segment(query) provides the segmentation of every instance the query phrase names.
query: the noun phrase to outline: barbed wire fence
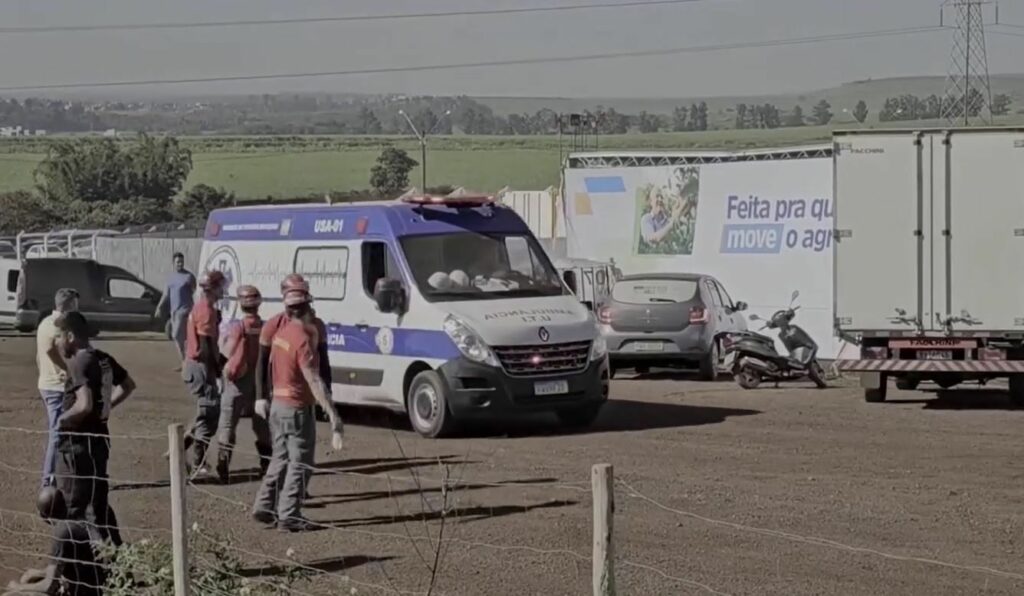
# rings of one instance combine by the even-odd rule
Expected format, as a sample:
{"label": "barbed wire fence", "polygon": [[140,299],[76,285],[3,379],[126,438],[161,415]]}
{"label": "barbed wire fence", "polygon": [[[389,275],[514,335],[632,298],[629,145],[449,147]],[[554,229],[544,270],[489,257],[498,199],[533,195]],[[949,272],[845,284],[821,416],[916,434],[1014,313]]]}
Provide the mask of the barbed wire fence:
{"label": "barbed wire fence", "polygon": [[[118,550],[102,549],[98,562],[106,573],[103,586],[92,585],[87,578],[64,578],[65,584],[102,589],[102,593],[115,596],[168,594],[206,596],[234,595],[419,594],[430,596],[461,587],[446,572],[447,565],[469,563],[484,570],[514,556],[526,561],[557,560],[577,570],[573,586],[582,587],[589,566],[594,596],[611,596],[623,588],[617,570],[650,576],[672,583],[677,591],[720,595],[730,593],[724,588],[681,576],[677,572],[622,556],[616,549],[616,502],[629,504],[626,520],[662,513],[730,531],[912,565],[923,565],[992,578],[1024,582],[1024,574],[906,554],[711,517],[656,499],[640,490],[635,480],[614,477],[610,464],[594,465],[589,480],[492,481],[466,478],[469,458],[411,457],[393,430],[398,457],[381,465],[380,460],[346,460],[346,467],[310,466],[309,473],[327,483],[337,479],[377,486],[361,492],[347,488],[344,495],[313,497],[307,508],[369,500],[380,501],[388,510],[374,517],[314,523],[326,536],[310,544],[292,534],[274,533],[253,541],[251,531],[235,534],[230,529],[248,521],[252,504],[239,495],[233,484],[251,483],[259,472],[242,468],[229,483],[186,475],[181,425],[171,425],[166,435],[112,435],[114,458],[133,452],[159,453],[169,446],[169,461],[131,467],[132,478],[111,477],[112,508],[118,509],[131,494],[148,490],[146,511],[152,511],[143,527],[120,524],[126,543]],[[476,539],[463,533],[463,521],[502,516],[496,507],[475,503],[471,491],[492,489],[534,491],[547,500],[518,506],[523,513],[537,507],[567,505],[592,507],[592,550],[545,546]],[[54,549],[54,535],[60,524],[43,521],[28,497],[24,508],[0,507],[0,571],[16,580],[38,580],[49,562],[78,566],[69,549]],[[35,487],[42,474],[38,468],[7,461],[0,452],[0,476],[5,486]],[[356,543],[378,545],[389,554],[337,555]],[[0,427],[0,433],[15,433],[42,442],[47,431]],[[234,452],[241,461],[257,461],[257,451],[236,444]],[[82,522],[100,531],[116,528]],[[394,530],[369,529],[374,525],[387,525]],[[24,593],[10,587],[6,594]]]}

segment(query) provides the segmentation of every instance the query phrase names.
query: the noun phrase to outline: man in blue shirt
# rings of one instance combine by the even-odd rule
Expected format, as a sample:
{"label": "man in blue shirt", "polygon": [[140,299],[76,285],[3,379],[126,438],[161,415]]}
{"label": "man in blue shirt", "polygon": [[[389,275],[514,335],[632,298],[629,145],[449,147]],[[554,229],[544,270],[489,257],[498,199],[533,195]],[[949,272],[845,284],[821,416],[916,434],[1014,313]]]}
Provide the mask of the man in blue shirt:
{"label": "man in blue shirt", "polygon": [[173,255],[174,270],[170,275],[164,292],[159,303],[156,308],[156,316],[160,317],[166,304],[169,304],[170,310],[171,335],[180,355],[179,365],[185,358],[186,322],[189,314],[194,304],[194,295],[196,291],[196,280],[194,275],[185,268],[184,255],[179,252]]}

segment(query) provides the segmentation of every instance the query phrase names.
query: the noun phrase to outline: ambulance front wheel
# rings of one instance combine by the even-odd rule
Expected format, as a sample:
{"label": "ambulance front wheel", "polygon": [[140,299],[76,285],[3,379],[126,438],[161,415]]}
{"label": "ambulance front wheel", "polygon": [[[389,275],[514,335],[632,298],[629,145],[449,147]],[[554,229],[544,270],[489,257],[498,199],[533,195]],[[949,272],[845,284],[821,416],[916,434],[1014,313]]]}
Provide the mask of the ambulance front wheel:
{"label": "ambulance front wheel", "polygon": [[434,371],[424,371],[415,376],[409,387],[407,399],[407,409],[410,421],[413,427],[420,435],[430,438],[440,438],[449,436],[456,431],[456,422],[450,411],[447,398],[445,385],[440,376]]}

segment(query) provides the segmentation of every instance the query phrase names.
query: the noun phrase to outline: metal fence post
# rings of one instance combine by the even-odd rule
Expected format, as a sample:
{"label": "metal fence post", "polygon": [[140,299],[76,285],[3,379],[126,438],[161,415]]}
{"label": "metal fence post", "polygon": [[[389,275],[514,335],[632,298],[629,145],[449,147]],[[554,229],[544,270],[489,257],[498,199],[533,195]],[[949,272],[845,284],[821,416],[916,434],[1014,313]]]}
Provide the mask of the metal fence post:
{"label": "metal fence post", "polygon": [[174,591],[175,596],[189,596],[189,579],[188,570],[189,564],[187,536],[186,487],[186,474],[184,440],[184,426],[180,424],[173,424],[168,427],[169,447],[169,464],[171,495],[171,508]]}
{"label": "metal fence post", "polygon": [[597,464],[592,467],[593,527],[593,545],[592,566],[593,596],[615,596],[613,528],[614,504],[614,490],[613,469],[610,464]]}

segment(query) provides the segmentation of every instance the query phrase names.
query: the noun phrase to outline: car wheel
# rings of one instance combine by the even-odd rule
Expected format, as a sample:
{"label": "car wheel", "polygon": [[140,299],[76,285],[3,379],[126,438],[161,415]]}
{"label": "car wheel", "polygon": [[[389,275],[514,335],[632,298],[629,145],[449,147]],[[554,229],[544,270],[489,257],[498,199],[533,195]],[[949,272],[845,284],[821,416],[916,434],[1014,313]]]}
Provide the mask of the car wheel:
{"label": "car wheel", "polygon": [[577,430],[589,428],[598,417],[603,404],[597,404],[562,410],[557,411],[557,415],[562,426],[571,429]]}
{"label": "car wheel", "polygon": [[701,380],[706,381],[715,381],[718,375],[719,355],[719,348],[718,341],[714,340],[711,345],[709,352],[701,360],[699,366],[699,375]]}
{"label": "car wheel", "polygon": [[433,371],[425,371],[418,374],[410,384],[407,399],[408,416],[413,427],[420,435],[430,438],[439,438],[449,436],[456,430],[456,422],[449,409],[447,402],[446,389],[439,375]]}
{"label": "car wheel", "polygon": [[1009,377],[1009,393],[1010,399],[1013,405],[1018,408],[1024,408],[1024,375],[1016,374]]}
{"label": "car wheel", "polygon": [[761,381],[760,373],[754,369],[748,366],[744,366],[733,375],[737,383],[741,388],[750,390],[758,387]]}

